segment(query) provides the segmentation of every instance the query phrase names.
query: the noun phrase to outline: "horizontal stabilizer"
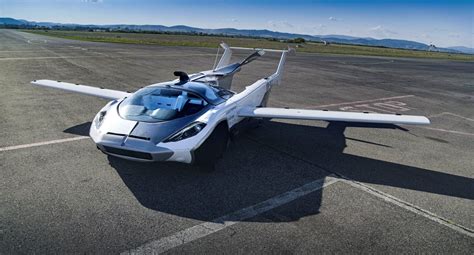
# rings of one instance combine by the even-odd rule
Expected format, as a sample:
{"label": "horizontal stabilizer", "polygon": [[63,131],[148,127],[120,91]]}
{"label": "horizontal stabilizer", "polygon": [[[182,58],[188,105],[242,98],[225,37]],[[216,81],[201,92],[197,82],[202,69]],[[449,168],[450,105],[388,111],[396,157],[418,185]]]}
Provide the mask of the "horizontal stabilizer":
{"label": "horizontal stabilizer", "polygon": [[266,52],[263,51],[255,51],[255,52],[246,57],[245,59],[240,62],[229,64],[225,66],[217,68],[208,74],[209,75],[217,75],[224,76],[233,74],[238,71],[239,71],[242,66],[247,64],[253,61],[261,56]]}
{"label": "horizontal stabilizer", "polygon": [[430,123],[429,119],[423,116],[404,115],[369,113],[350,112],[334,111],[312,110],[297,109],[275,108],[260,108],[248,107],[243,109],[237,114],[241,117],[269,118],[292,119],[315,120],[348,122],[369,123],[398,124],[426,125]]}
{"label": "horizontal stabilizer", "polygon": [[242,61],[240,62],[240,66],[246,65],[247,64],[260,57],[264,55],[265,51],[261,50],[257,51],[256,51],[250,55]]}
{"label": "horizontal stabilizer", "polygon": [[89,95],[113,100],[123,98],[131,95],[131,93],[120,91],[101,88],[69,83],[59,81],[45,80],[35,80],[30,83],[36,85],[46,87],[59,89]]}

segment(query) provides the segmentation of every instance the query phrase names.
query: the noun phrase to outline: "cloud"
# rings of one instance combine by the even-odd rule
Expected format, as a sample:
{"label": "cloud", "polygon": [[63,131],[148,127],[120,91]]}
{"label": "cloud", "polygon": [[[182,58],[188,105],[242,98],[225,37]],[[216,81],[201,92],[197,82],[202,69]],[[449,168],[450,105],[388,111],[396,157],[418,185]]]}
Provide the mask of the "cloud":
{"label": "cloud", "polygon": [[389,37],[395,35],[399,34],[398,33],[394,31],[390,30],[386,28],[381,25],[380,25],[373,27],[369,29],[369,31],[372,35],[376,37],[380,37],[384,38]]}
{"label": "cloud", "polygon": [[283,24],[283,25],[287,27],[293,28],[296,27],[292,24],[288,22],[285,21],[281,23]]}
{"label": "cloud", "polygon": [[285,29],[294,28],[296,27],[292,24],[286,21],[276,21],[270,20],[266,23],[272,28],[281,28]]}
{"label": "cloud", "polygon": [[277,26],[275,21],[269,20],[268,22],[267,20],[267,24],[271,27],[276,27]]}
{"label": "cloud", "polygon": [[87,3],[101,3],[104,1],[102,0],[82,0],[82,2]]}
{"label": "cloud", "polygon": [[240,21],[236,18],[228,18],[230,19],[226,19],[226,21],[234,23],[238,23]]}
{"label": "cloud", "polygon": [[370,28],[369,30],[374,31],[378,31],[382,29],[382,27],[383,26],[379,25],[378,26]]}
{"label": "cloud", "polygon": [[328,18],[330,21],[337,21],[340,20],[335,17],[332,16]]}
{"label": "cloud", "polygon": [[322,24],[317,24],[317,25],[312,27],[313,30],[317,33],[323,33],[326,27],[326,25]]}
{"label": "cloud", "polygon": [[428,39],[432,37],[428,34],[424,33],[420,35],[422,36],[420,37]]}

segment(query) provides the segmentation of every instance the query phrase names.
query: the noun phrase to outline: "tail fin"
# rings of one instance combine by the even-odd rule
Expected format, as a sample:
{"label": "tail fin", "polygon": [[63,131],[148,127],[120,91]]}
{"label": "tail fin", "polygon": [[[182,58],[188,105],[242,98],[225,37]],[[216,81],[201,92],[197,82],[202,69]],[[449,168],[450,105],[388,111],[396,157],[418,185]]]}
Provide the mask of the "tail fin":
{"label": "tail fin", "polygon": [[269,77],[270,80],[274,80],[275,83],[278,84],[281,82],[281,79],[284,67],[286,60],[287,55],[293,55],[295,54],[295,50],[292,48],[288,48],[287,50],[277,51],[282,53],[277,69],[275,73]]}
{"label": "tail fin", "polygon": [[215,67],[214,70],[224,67],[230,64],[230,61],[232,56],[232,52],[231,48],[225,43],[223,41],[220,45],[224,50],[224,52],[218,63]]}

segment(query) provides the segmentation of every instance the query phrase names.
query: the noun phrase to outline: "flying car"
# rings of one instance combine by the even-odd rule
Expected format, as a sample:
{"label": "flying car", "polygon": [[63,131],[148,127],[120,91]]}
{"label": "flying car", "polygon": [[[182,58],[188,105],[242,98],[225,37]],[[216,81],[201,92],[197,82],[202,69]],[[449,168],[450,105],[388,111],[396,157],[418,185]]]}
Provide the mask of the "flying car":
{"label": "flying car", "polygon": [[[181,71],[173,72],[178,78],[174,80],[150,85],[140,89],[133,93],[50,80],[34,80],[31,84],[95,96],[111,100],[96,115],[91,125],[89,134],[99,150],[109,155],[135,161],[172,161],[195,164],[205,169],[212,169],[216,160],[222,157],[231,136],[237,130],[253,119],[273,118],[390,124],[412,124],[425,125],[431,123],[426,117],[409,115],[368,113],[280,108],[266,107],[272,87],[280,85],[286,59],[289,54],[293,54],[294,50],[290,48],[283,50],[230,47],[222,42],[223,53],[213,69],[189,75]],[[271,75],[258,80],[239,93],[231,90],[233,77],[245,65],[262,56],[266,52],[278,52],[281,56],[276,71]],[[249,50],[253,51],[248,57],[239,62],[231,63],[232,50]]]}

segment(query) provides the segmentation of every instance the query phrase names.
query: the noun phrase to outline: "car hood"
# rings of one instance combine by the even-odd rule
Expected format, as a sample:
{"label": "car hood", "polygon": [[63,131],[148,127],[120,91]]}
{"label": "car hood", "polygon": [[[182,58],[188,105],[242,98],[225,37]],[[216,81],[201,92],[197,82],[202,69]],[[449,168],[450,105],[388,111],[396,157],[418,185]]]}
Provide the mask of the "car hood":
{"label": "car hood", "polygon": [[159,122],[146,122],[123,119],[118,113],[117,105],[109,109],[101,127],[102,132],[112,135],[126,136],[147,141],[157,144],[185,127],[195,121],[212,107],[210,105],[195,114],[172,120]]}
{"label": "car hood", "polygon": [[169,121],[157,122],[152,123],[148,122],[138,122],[129,135],[129,136],[134,137],[140,139],[148,140],[156,144],[163,141],[163,140],[182,129],[188,125],[196,120],[203,113],[197,113],[192,115]]}

